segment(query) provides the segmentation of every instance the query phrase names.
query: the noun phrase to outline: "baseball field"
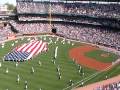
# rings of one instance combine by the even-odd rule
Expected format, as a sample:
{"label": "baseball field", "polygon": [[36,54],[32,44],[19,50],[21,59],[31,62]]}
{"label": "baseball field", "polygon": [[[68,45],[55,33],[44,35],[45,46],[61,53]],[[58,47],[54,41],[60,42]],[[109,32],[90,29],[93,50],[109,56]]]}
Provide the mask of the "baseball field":
{"label": "baseball field", "polygon": [[[109,78],[117,75],[120,74],[120,66],[118,65],[117,65],[113,67],[108,70],[104,70],[107,68],[111,66],[113,61],[114,63],[119,57],[119,56],[113,53],[101,50],[97,47],[86,44],[80,43],[81,42],[72,41],[57,37],[49,36],[35,36],[33,37],[24,37],[14,40],[5,42],[5,43],[0,45],[0,90],[7,90],[5,89],[12,90],[25,90],[25,81],[27,81],[28,86],[27,90],[71,90],[72,88],[82,86],[99,81],[106,79],[106,75],[108,79]],[[18,63],[14,61],[4,61],[4,56],[7,54],[16,47],[25,43],[30,42],[30,40],[34,39],[34,38],[48,42],[48,51],[40,54],[30,60],[21,62],[20,61],[16,67],[16,63]],[[54,58],[55,52],[55,48],[58,46],[57,56],[56,59]],[[34,69],[34,74],[32,71],[32,66]],[[17,79],[19,74],[19,84]],[[59,71],[58,73],[58,69],[59,67]]]}

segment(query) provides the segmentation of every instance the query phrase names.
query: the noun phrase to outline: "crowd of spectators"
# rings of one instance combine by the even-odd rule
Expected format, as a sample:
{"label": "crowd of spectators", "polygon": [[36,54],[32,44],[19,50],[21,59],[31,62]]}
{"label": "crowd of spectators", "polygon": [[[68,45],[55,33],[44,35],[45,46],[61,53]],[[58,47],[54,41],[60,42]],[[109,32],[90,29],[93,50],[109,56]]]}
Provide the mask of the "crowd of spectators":
{"label": "crowd of spectators", "polygon": [[120,37],[120,32],[114,32],[110,30],[96,27],[86,27],[80,26],[64,25],[57,25],[58,30],[57,33],[58,34],[67,38],[77,39],[77,40],[90,43],[99,44],[105,45],[116,49],[119,50],[120,50],[120,39],[119,41]]}
{"label": "crowd of spectators", "polygon": [[83,15],[93,16],[102,17],[107,17],[120,18],[120,5],[114,4],[116,5],[112,4],[94,4],[90,3],[88,4],[80,3],[78,4],[66,4],[65,7],[65,12],[75,14],[73,13]]}
{"label": "crowd of spectators", "polygon": [[46,12],[45,5],[41,3],[37,3],[27,2],[20,2],[18,3],[17,4],[17,12],[20,13],[31,13],[31,12],[35,13],[39,12],[40,13],[45,13]]}
{"label": "crowd of spectators", "polygon": [[13,21],[9,22],[12,24],[10,25],[13,25],[15,29],[19,31],[19,33],[24,34],[33,34],[46,33],[50,33],[50,25],[49,24],[39,23],[35,22],[37,23],[17,23]]}
{"label": "crowd of spectators", "polygon": [[116,82],[114,83],[105,85],[97,87],[94,89],[92,90],[120,90],[120,82]]}
{"label": "crowd of spectators", "polygon": [[90,16],[103,17],[116,18],[120,18],[120,5],[118,4],[104,4],[88,3],[60,3],[62,2],[58,3],[60,2],[54,3],[56,2],[50,4],[49,2],[45,3],[46,2],[17,2],[17,12],[20,13],[35,13],[33,14],[37,13],[35,14],[45,13],[49,13],[49,12],[57,14],[65,14],[80,15],[86,15]]}
{"label": "crowd of spectators", "polygon": [[[74,25],[62,24],[54,24],[54,26],[57,30],[57,33],[56,34],[64,37],[67,38],[73,39],[85,42],[97,44],[107,45],[108,46],[114,48],[118,50],[120,50],[120,32],[118,31],[119,32],[114,32],[111,30],[101,28],[97,27],[93,27],[79,26]],[[12,25],[18,30],[19,30],[19,32],[24,34],[37,33],[51,33],[51,26],[47,23],[48,24],[44,23],[21,23],[11,22]]]}
{"label": "crowd of spectators", "polygon": [[11,28],[8,23],[6,26],[0,27],[0,41],[2,41],[6,40],[9,36],[13,34],[12,30],[11,32]]}
{"label": "crowd of spectators", "polygon": [[48,12],[57,13],[63,13],[64,11],[64,6],[63,5],[58,3],[54,4],[55,3],[52,4],[51,2],[51,6],[49,3],[37,2],[18,2],[17,5],[17,12],[20,13],[38,13],[36,14],[41,13],[50,13]]}

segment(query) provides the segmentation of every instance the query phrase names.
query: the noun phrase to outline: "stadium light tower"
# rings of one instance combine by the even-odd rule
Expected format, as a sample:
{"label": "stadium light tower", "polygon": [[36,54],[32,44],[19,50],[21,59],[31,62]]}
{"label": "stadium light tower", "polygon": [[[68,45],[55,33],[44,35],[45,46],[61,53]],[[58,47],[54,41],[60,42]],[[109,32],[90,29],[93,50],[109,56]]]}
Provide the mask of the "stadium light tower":
{"label": "stadium light tower", "polygon": [[50,30],[52,29],[51,22],[52,19],[51,14],[51,0],[49,0],[49,18]]}

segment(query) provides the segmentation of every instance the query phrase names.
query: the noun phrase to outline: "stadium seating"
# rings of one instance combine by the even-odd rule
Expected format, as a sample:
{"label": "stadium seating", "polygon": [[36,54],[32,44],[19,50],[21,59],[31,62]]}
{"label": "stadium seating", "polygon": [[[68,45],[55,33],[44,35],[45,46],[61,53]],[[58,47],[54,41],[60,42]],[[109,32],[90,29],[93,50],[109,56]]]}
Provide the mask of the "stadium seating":
{"label": "stadium seating", "polygon": [[[61,24],[54,24],[54,25],[57,29],[57,35],[58,35],[68,38],[77,40],[90,43],[98,44],[107,45],[107,46],[115,49],[120,50],[120,39],[119,41],[120,36],[120,32],[114,32],[108,29],[105,29],[96,27],[92,27],[80,26],[64,24],[65,25]],[[49,32],[49,33],[51,32],[49,24],[41,23],[29,23],[23,24],[25,23],[18,23],[13,21],[10,23],[14,26],[15,26],[16,29],[23,34],[38,33],[44,33]]]}
{"label": "stadium seating", "polygon": [[[19,31],[20,34],[30,34],[47,33],[51,33],[51,25],[50,27],[49,23],[37,22],[36,20],[42,21],[43,20],[48,20],[49,22],[49,18],[37,16],[27,16],[27,14],[36,14],[49,13],[50,7],[51,6],[51,13],[56,14],[60,14],[79,15],[84,15],[100,17],[113,18],[119,18],[120,14],[119,12],[120,6],[120,5],[116,4],[105,4],[87,3],[67,3],[59,2],[61,3],[52,2],[50,6],[50,3],[48,2],[17,2],[17,10],[18,14],[22,14],[24,16],[19,16],[17,22],[13,20],[10,21],[11,25],[14,26],[15,29]],[[94,27],[81,26],[72,24],[73,25],[65,24],[54,23],[54,25],[57,30],[57,35],[62,36],[68,38],[77,40],[90,43],[99,44],[106,46],[111,47],[117,50],[120,50],[120,32],[113,32],[113,30],[110,30],[106,28]],[[95,21],[82,19],[80,20],[76,20],[68,18],[56,18],[58,17],[54,18],[57,21],[67,21],[71,22],[71,21],[83,23],[99,25],[101,23],[99,23]],[[3,30],[5,31],[1,33],[4,33],[8,35],[1,34],[0,37],[9,35],[8,34],[8,31]],[[31,21],[34,20],[34,22],[28,22]],[[20,21],[25,21],[23,22],[18,22]],[[10,31],[9,32],[10,34]]]}
{"label": "stadium seating", "polygon": [[45,3],[37,2],[18,2],[17,5],[17,9],[18,13],[34,13],[36,14],[49,13],[51,7],[51,13],[58,14],[73,14],[82,15],[95,16],[100,17],[115,18],[120,18],[120,12],[119,14],[120,9],[120,5],[118,4],[104,4],[88,3],[57,3],[59,2],[55,3],[55,2],[50,4],[52,5],[50,6],[49,2]]}
{"label": "stadium seating", "polygon": [[11,27],[8,25],[4,27],[1,27],[0,30],[0,41],[8,40],[7,39],[7,37],[11,35],[12,34],[14,33],[11,31]]}
{"label": "stadium seating", "polygon": [[100,86],[95,88],[94,90],[119,90],[120,88],[120,82],[116,82],[111,84]]}
{"label": "stadium seating", "polygon": [[50,25],[49,24],[39,23],[38,22],[34,23],[28,23],[30,22],[24,23],[18,23],[13,21],[9,22],[17,29],[15,30],[19,30],[20,33],[25,34],[30,34],[43,33],[50,33]]}

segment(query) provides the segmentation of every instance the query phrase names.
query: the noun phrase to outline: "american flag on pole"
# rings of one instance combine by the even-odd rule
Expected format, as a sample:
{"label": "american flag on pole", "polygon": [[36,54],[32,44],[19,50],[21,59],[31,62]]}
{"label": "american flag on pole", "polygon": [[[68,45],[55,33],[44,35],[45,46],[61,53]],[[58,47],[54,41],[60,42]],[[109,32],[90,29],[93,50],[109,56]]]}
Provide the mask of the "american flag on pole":
{"label": "american flag on pole", "polygon": [[11,61],[23,61],[31,59],[32,57],[37,55],[42,52],[47,50],[48,48],[48,47],[47,43],[42,41],[43,40],[37,41],[39,40],[36,40],[32,41],[28,43],[26,43],[18,47],[14,48],[12,52],[8,53],[4,58],[4,60]]}

